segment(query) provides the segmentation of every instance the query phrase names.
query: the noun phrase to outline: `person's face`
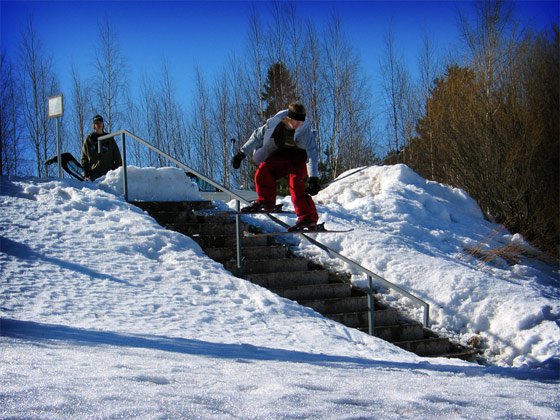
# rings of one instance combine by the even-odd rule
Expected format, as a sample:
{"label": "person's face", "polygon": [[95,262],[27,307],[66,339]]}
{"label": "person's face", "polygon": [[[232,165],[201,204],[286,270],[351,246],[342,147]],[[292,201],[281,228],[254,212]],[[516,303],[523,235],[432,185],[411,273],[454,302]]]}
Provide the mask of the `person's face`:
{"label": "person's face", "polygon": [[297,129],[302,125],[303,125],[303,121],[296,120],[290,119],[288,119],[290,125],[292,129],[296,130]]}
{"label": "person's face", "polygon": [[93,123],[94,127],[94,131],[97,133],[101,133],[103,132],[104,124],[102,121],[96,121]]}

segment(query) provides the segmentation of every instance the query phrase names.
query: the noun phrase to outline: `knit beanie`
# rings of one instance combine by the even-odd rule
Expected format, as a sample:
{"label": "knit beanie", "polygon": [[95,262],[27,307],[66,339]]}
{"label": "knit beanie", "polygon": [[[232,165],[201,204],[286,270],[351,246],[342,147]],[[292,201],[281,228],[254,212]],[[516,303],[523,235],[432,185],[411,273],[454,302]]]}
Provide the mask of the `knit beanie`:
{"label": "knit beanie", "polygon": [[301,121],[305,121],[306,117],[306,111],[304,106],[300,103],[294,102],[296,103],[291,103],[288,108],[288,113],[287,117],[293,120]]}

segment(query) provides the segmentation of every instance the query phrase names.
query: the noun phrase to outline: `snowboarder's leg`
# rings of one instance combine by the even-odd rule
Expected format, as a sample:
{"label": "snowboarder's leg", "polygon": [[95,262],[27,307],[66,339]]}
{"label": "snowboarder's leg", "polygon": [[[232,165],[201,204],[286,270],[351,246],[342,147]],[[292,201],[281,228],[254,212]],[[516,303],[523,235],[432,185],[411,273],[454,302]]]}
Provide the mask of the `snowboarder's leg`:
{"label": "snowboarder's leg", "polygon": [[305,184],[305,180],[307,176],[306,161],[306,154],[304,157],[295,161],[290,167],[289,180],[289,187],[291,196],[295,211],[298,217],[298,223],[303,221],[316,223],[319,218],[313,198],[306,192]]}
{"label": "snowboarder's leg", "polygon": [[262,204],[266,207],[273,208],[276,202],[277,186],[277,180],[275,172],[275,164],[274,160],[268,160],[261,163],[257,169],[254,179],[256,191],[258,196],[257,202]]}

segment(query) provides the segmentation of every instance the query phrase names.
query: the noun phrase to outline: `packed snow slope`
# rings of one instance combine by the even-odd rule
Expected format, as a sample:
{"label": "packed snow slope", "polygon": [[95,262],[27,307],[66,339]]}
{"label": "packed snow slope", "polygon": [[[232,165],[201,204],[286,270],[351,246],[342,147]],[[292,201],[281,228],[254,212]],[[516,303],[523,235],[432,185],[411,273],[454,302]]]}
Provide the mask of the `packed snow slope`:
{"label": "packed snow slope", "polygon": [[[510,323],[521,332],[533,328],[533,343],[549,343],[550,355],[525,353],[525,360],[548,359],[548,363],[520,363],[515,367],[485,367],[454,360],[420,358],[376,338],[345,327],[255,285],[234,277],[206,256],[192,239],[164,229],[145,213],[125,202],[119,192],[119,170],[98,182],[84,184],[70,180],[1,179],[0,212],[0,418],[166,417],[171,418],[277,418],[474,417],[481,418],[512,417],[557,418],[560,410],[558,398],[557,330],[549,329],[546,319],[557,317],[557,296],[534,298],[534,307],[548,301],[551,310],[530,326]],[[435,268],[452,269],[453,254],[433,242],[422,257],[420,235],[391,235],[392,224],[383,230],[381,216],[398,225],[397,203],[367,208],[381,193],[363,194],[363,209],[345,208],[335,183],[320,195],[322,216],[329,225],[355,225],[358,236],[339,238],[324,235],[327,242],[349,253],[371,226],[379,227],[379,239],[364,237],[369,252],[378,245],[388,246],[387,254],[398,249],[404,259],[410,252],[423,265],[422,258],[432,258]],[[132,189],[148,200],[197,198],[197,192],[176,169],[132,169],[128,176]],[[401,274],[393,256],[387,255],[372,262],[390,280],[413,287],[422,280],[404,279],[408,269],[403,261]],[[544,289],[545,268],[527,263],[528,274],[498,275],[532,289]],[[493,277],[508,268],[477,267],[473,261],[461,261],[465,268]],[[434,323],[443,325],[451,312],[436,307],[431,299]],[[373,168],[381,183],[395,184],[390,171]],[[448,234],[452,243],[461,239],[459,227]],[[186,190],[168,183],[186,183]],[[303,252],[316,252],[304,245]],[[357,200],[358,192],[348,194]]]}

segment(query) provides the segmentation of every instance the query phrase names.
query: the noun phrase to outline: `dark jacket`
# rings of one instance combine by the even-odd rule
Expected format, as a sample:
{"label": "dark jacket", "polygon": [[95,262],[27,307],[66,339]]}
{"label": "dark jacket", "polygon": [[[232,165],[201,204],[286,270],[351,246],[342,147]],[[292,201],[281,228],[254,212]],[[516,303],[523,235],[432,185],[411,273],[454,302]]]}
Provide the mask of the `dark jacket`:
{"label": "dark jacket", "polygon": [[81,163],[86,177],[93,180],[105,175],[108,171],[116,169],[122,165],[122,161],[120,151],[113,137],[102,141],[101,149],[101,153],[98,153],[98,137],[108,133],[98,134],[92,131],[86,138],[83,143],[81,153]]}

